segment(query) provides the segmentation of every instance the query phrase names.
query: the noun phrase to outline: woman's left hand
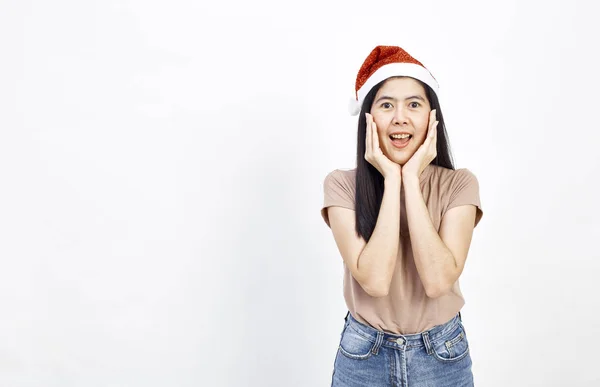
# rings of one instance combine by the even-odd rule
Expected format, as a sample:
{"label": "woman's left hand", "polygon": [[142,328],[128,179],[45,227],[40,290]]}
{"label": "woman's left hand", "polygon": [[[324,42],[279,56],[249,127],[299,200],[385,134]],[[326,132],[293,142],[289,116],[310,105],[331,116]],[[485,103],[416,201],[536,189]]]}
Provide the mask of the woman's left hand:
{"label": "woman's left hand", "polygon": [[437,127],[438,121],[435,121],[436,115],[435,116],[436,111],[434,108],[430,113],[427,137],[424,142],[408,161],[402,166],[402,179],[409,178],[413,178],[418,179],[423,171],[437,155]]}

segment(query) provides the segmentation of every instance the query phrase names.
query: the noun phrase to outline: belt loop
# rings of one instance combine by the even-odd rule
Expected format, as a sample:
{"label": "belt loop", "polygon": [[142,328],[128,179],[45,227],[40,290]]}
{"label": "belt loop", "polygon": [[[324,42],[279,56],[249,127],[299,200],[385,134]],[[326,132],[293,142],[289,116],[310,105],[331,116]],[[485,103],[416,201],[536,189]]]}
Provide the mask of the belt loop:
{"label": "belt loop", "polygon": [[380,331],[378,331],[377,334],[377,336],[375,344],[372,349],[371,352],[376,355],[378,354],[378,351],[383,342],[384,336],[384,332]]}
{"label": "belt loop", "polygon": [[429,333],[430,332],[426,331],[422,333],[423,340],[425,344],[426,350],[428,355],[431,355],[433,352],[433,347],[430,341],[429,334]]}

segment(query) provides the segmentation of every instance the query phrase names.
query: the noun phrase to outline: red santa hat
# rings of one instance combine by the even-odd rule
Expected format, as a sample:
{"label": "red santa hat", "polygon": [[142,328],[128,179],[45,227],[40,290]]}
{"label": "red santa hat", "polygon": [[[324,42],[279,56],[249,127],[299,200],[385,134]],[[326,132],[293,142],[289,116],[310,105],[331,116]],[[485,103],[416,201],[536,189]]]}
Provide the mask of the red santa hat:
{"label": "red santa hat", "polygon": [[421,81],[431,87],[437,95],[440,86],[427,68],[420,62],[407,53],[404,49],[396,46],[377,46],[370,53],[363,63],[357,75],[355,86],[355,97],[350,100],[349,110],[351,115],[358,115],[364,99],[371,89],[380,82],[390,77],[397,76],[408,76]]}

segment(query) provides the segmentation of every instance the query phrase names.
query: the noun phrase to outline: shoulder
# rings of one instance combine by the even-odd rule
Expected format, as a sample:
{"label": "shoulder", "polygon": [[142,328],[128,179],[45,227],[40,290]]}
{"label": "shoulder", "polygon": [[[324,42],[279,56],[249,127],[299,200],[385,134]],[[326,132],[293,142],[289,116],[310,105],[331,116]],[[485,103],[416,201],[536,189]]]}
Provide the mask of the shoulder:
{"label": "shoulder", "polygon": [[448,177],[448,183],[443,193],[445,205],[444,213],[454,207],[465,205],[474,205],[476,208],[475,220],[474,227],[478,224],[481,219],[483,214],[480,196],[479,182],[475,174],[469,168],[462,168],[458,169],[445,171]]}
{"label": "shoulder", "polygon": [[339,168],[340,169],[335,169],[328,173],[326,176],[340,176],[344,178],[351,178],[355,177],[356,173],[356,168],[349,169]]}
{"label": "shoulder", "polygon": [[433,168],[432,175],[439,185],[444,186],[450,186],[455,187],[466,183],[473,184],[479,184],[476,176],[471,170],[467,168],[451,169],[436,165],[432,165]]}
{"label": "shoulder", "polygon": [[356,172],[356,168],[351,169],[335,169],[327,174],[324,179],[325,185],[335,185],[344,187],[348,189],[354,189],[355,184]]}
{"label": "shoulder", "polygon": [[476,176],[470,169],[466,168],[461,168],[455,170],[453,174],[453,179],[452,179],[454,187],[469,186],[479,186],[478,180]]}
{"label": "shoulder", "polygon": [[342,207],[354,210],[355,202],[355,181],[356,171],[354,170],[342,169],[335,169],[327,174],[323,182],[324,199],[323,204],[321,209],[321,213],[326,223],[329,225],[329,221],[327,211],[326,212],[327,207],[336,206]]}

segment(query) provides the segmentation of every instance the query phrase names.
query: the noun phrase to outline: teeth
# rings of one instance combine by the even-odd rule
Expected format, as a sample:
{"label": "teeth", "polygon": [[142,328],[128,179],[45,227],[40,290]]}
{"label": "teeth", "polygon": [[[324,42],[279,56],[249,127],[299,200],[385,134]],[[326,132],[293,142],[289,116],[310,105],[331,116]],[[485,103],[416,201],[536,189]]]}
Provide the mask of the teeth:
{"label": "teeth", "polygon": [[407,138],[411,135],[407,134],[397,134],[395,135],[391,135],[392,138],[399,139]]}

